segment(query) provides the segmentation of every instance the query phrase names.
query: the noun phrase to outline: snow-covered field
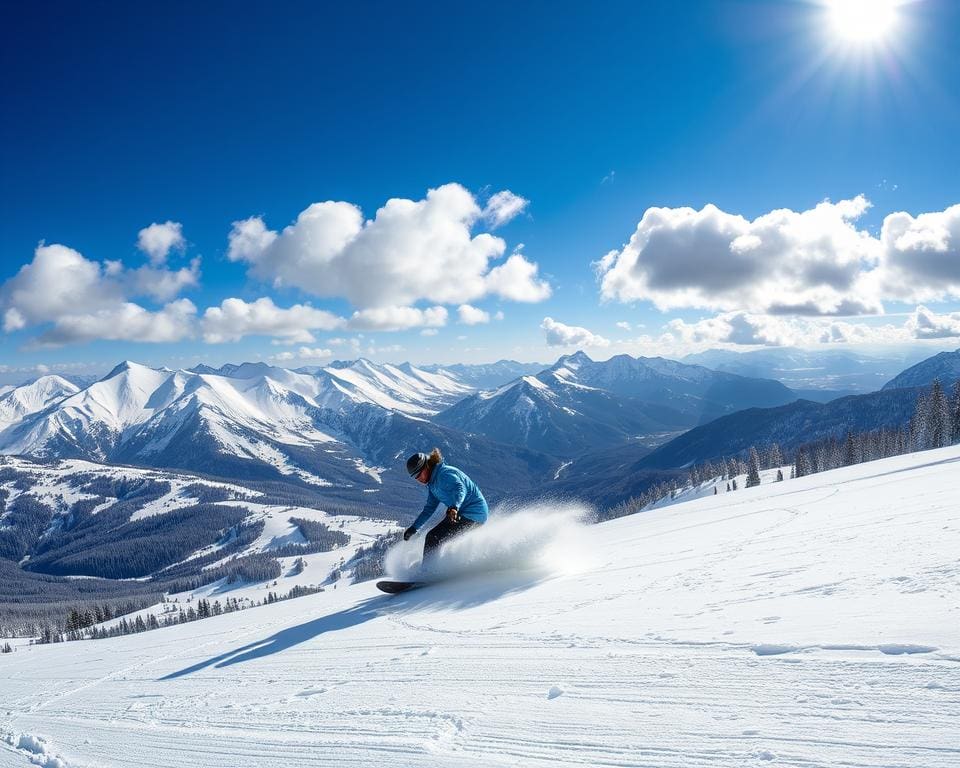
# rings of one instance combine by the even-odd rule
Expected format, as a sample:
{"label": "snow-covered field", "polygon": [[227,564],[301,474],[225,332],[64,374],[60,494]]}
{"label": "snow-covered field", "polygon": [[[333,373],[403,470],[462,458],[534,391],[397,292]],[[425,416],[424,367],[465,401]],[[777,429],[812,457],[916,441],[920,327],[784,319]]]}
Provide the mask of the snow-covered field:
{"label": "snow-covered field", "polygon": [[367,583],[148,633],[109,640],[25,648],[0,657],[0,766],[289,766],[803,766],[960,767],[960,447],[905,456],[679,504],[588,528],[562,522],[579,546],[572,561],[554,560],[551,571],[512,571],[460,578],[393,598]]}

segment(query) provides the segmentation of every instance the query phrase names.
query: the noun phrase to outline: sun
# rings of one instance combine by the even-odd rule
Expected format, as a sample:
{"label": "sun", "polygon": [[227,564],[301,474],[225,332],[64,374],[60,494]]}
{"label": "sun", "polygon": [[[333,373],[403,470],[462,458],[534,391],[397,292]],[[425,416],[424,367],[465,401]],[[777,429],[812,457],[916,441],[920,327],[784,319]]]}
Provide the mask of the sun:
{"label": "sun", "polygon": [[898,0],[826,0],[825,4],[829,13],[830,21],[833,32],[837,37],[852,43],[865,44],[882,42],[890,36],[896,26]]}

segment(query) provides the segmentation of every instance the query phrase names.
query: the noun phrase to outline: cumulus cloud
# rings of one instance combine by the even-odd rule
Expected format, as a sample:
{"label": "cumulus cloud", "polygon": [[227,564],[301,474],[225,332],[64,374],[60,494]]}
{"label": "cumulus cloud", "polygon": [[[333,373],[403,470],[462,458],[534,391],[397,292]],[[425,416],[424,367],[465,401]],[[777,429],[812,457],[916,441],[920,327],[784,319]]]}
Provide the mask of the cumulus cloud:
{"label": "cumulus cloud", "polygon": [[[96,338],[150,341],[169,341],[188,336],[195,308],[189,303],[175,302],[154,313],[130,300],[141,295],[161,302],[170,301],[185,288],[196,285],[199,279],[199,260],[194,260],[189,267],[173,271],[150,265],[128,271],[120,261],[97,262],[86,258],[76,250],[60,244],[41,245],[35,251],[33,259],[0,287],[0,311],[5,332],[12,332],[50,323],[55,327],[41,336],[37,342],[47,346]],[[109,328],[111,322],[126,324],[126,328]],[[95,329],[103,329],[103,336],[95,335]],[[157,326],[152,329],[146,326],[155,321]]]}
{"label": "cumulus cloud", "polygon": [[604,300],[634,301],[649,300],[662,310],[696,308],[770,315],[821,316],[883,314],[883,301],[913,302],[938,301],[960,297],[960,204],[915,216],[902,211],[885,216],[878,238],[855,225],[871,205],[862,195],[835,203],[826,201],[807,211],[775,210],[751,221],[709,205],[699,211],[689,208],[649,208],[628,243],[620,251],[611,251],[595,264]]}
{"label": "cumulus cloud", "polygon": [[354,313],[349,322],[349,327],[356,330],[391,331],[398,331],[421,327],[435,328],[444,326],[447,322],[448,314],[447,309],[439,305],[424,309],[420,309],[412,307],[380,307],[361,310]]}
{"label": "cumulus cloud", "polygon": [[489,313],[480,309],[467,304],[462,304],[458,309],[459,323],[466,325],[473,325],[489,323],[491,318]]}
{"label": "cumulus cloud", "polygon": [[162,269],[151,266],[144,266],[134,270],[128,270],[123,273],[123,279],[127,292],[132,295],[148,296],[158,301],[168,301],[186,289],[198,285],[200,277],[200,259],[196,258],[191,261],[190,266],[174,271]]}
{"label": "cumulus cloud", "polygon": [[541,302],[549,297],[553,291],[547,281],[538,280],[536,276],[538,268],[536,264],[529,262],[519,253],[513,253],[505,263],[491,270],[486,279],[487,288],[490,292],[498,294],[504,298],[520,302],[531,303]]}
{"label": "cumulus cloud", "polygon": [[137,247],[149,257],[151,263],[155,265],[163,265],[172,249],[184,250],[187,245],[182,233],[182,224],[172,221],[168,221],[162,224],[154,223],[139,231]]}
{"label": "cumulus cloud", "polygon": [[817,342],[823,333],[823,326],[811,327],[811,323],[800,323],[778,316],[759,315],[742,312],[728,312],[690,324],[678,319],[668,322],[665,328],[679,340],[690,345],[716,345],[720,344],[785,346],[802,345]]}
{"label": "cumulus cloud", "polygon": [[698,308],[747,311],[768,314],[839,315],[881,312],[880,298],[864,278],[865,271],[874,268],[882,255],[879,241],[854,225],[871,205],[863,196],[834,203],[826,201],[807,211],[775,210],[751,221],[708,204],[700,212],[691,208],[651,208],[646,211],[627,245],[604,256],[597,265],[603,299],[624,301],[651,300],[659,309]]}
{"label": "cumulus cloud", "polygon": [[249,303],[239,298],[230,298],[223,301],[219,307],[210,307],[205,312],[200,322],[203,339],[208,343],[218,343],[238,340],[249,335],[264,335],[295,343],[310,343],[315,341],[311,331],[321,330],[328,331],[344,326],[344,319],[324,310],[301,304],[284,309],[276,306],[270,298],[264,297]]}
{"label": "cumulus cloud", "polygon": [[621,321],[616,323],[616,327],[626,331],[630,331],[631,327],[630,323],[625,321]]}
{"label": "cumulus cloud", "polygon": [[23,266],[15,276],[7,281],[0,290],[0,296],[7,314],[13,314],[17,319],[16,325],[20,328],[57,319],[65,315],[93,311],[105,305],[122,303],[124,297],[120,283],[107,277],[102,264],[87,259],[75,250],[59,244],[37,246],[32,262]]}
{"label": "cumulus cloud", "polygon": [[45,332],[34,342],[33,346],[48,347],[97,340],[116,340],[159,343],[180,341],[193,334],[196,308],[189,299],[181,299],[168,304],[157,312],[149,311],[134,303],[126,302],[114,307],[105,308],[84,314],[66,315],[60,317],[53,328]]}
{"label": "cumulus cloud", "polygon": [[677,319],[667,322],[666,331],[677,341],[687,346],[704,347],[721,345],[768,346],[811,346],[825,344],[902,344],[920,340],[960,337],[960,313],[938,314],[921,305],[899,325],[889,322],[880,323],[852,322],[830,318],[785,317],[736,312],[724,313],[692,323]]}
{"label": "cumulus cloud", "polygon": [[295,352],[290,351],[284,352],[271,356],[271,359],[280,362],[287,362],[297,360],[315,360],[322,359],[332,356],[332,351],[325,348],[311,348],[302,346]]}
{"label": "cumulus cloud", "polygon": [[916,217],[904,212],[894,213],[884,218],[880,239],[883,245],[882,269],[879,276],[883,293],[893,298],[910,301],[928,301],[942,299],[949,296],[960,297],[960,203],[941,212],[923,213]]}
{"label": "cumulus cloud", "polygon": [[917,307],[906,323],[906,327],[913,336],[918,339],[935,339],[960,337],[960,312],[939,315],[921,305]]}
{"label": "cumulus cloud", "polygon": [[595,334],[583,327],[571,326],[555,321],[550,317],[545,317],[540,327],[545,333],[546,342],[549,346],[604,347],[609,346],[610,342],[601,336]]}
{"label": "cumulus cloud", "polygon": [[508,190],[504,190],[492,195],[484,209],[482,216],[494,229],[510,221],[522,212],[530,204],[528,200]]}
{"label": "cumulus cloud", "polygon": [[[279,233],[268,229],[259,216],[234,223],[229,239],[228,258],[248,264],[253,275],[277,285],[296,286],[316,296],[345,298],[360,309],[412,305],[422,300],[438,303],[463,303],[494,293],[521,301],[538,301],[549,296],[549,286],[536,278],[537,266],[516,253],[503,266],[490,270],[490,262],[506,253],[505,241],[488,233],[470,233],[483,214],[472,194],[456,183],[430,190],[424,200],[391,199],[367,222],[358,206],[345,202],[327,201],[311,205],[299,215],[296,221]],[[512,284],[504,280],[507,265]]]}

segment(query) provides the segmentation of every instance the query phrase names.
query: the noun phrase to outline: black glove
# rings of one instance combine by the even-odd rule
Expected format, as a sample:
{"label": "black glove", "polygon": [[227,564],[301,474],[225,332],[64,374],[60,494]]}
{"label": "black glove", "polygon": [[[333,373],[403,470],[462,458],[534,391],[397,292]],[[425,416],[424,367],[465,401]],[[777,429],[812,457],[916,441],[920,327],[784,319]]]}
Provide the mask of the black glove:
{"label": "black glove", "polygon": [[404,530],[403,537],[404,541],[408,540],[417,533],[417,529],[412,526]]}
{"label": "black glove", "polygon": [[459,510],[455,507],[448,507],[447,512],[447,517],[450,522],[455,523],[459,522]]}

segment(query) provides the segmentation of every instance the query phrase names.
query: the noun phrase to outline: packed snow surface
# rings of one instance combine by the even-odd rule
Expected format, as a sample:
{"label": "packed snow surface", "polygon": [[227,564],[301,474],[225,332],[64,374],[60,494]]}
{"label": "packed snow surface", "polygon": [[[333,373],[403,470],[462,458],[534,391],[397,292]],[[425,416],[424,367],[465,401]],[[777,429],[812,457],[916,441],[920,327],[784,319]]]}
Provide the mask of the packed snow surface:
{"label": "packed snow surface", "polygon": [[[489,525],[485,538],[460,544],[461,554],[497,552],[494,572],[470,573],[391,598],[366,583],[157,631],[109,640],[21,648],[0,658],[0,766],[267,766],[648,766],[653,767],[834,766],[935,768],[960,766],[960,491],[960,447],[904,456],[678,504],[590,527],[547,507]],[[496,542],[537,527],[545,546],[576,544],[572,554],[540,557],[534,545],[512,558]]]}

